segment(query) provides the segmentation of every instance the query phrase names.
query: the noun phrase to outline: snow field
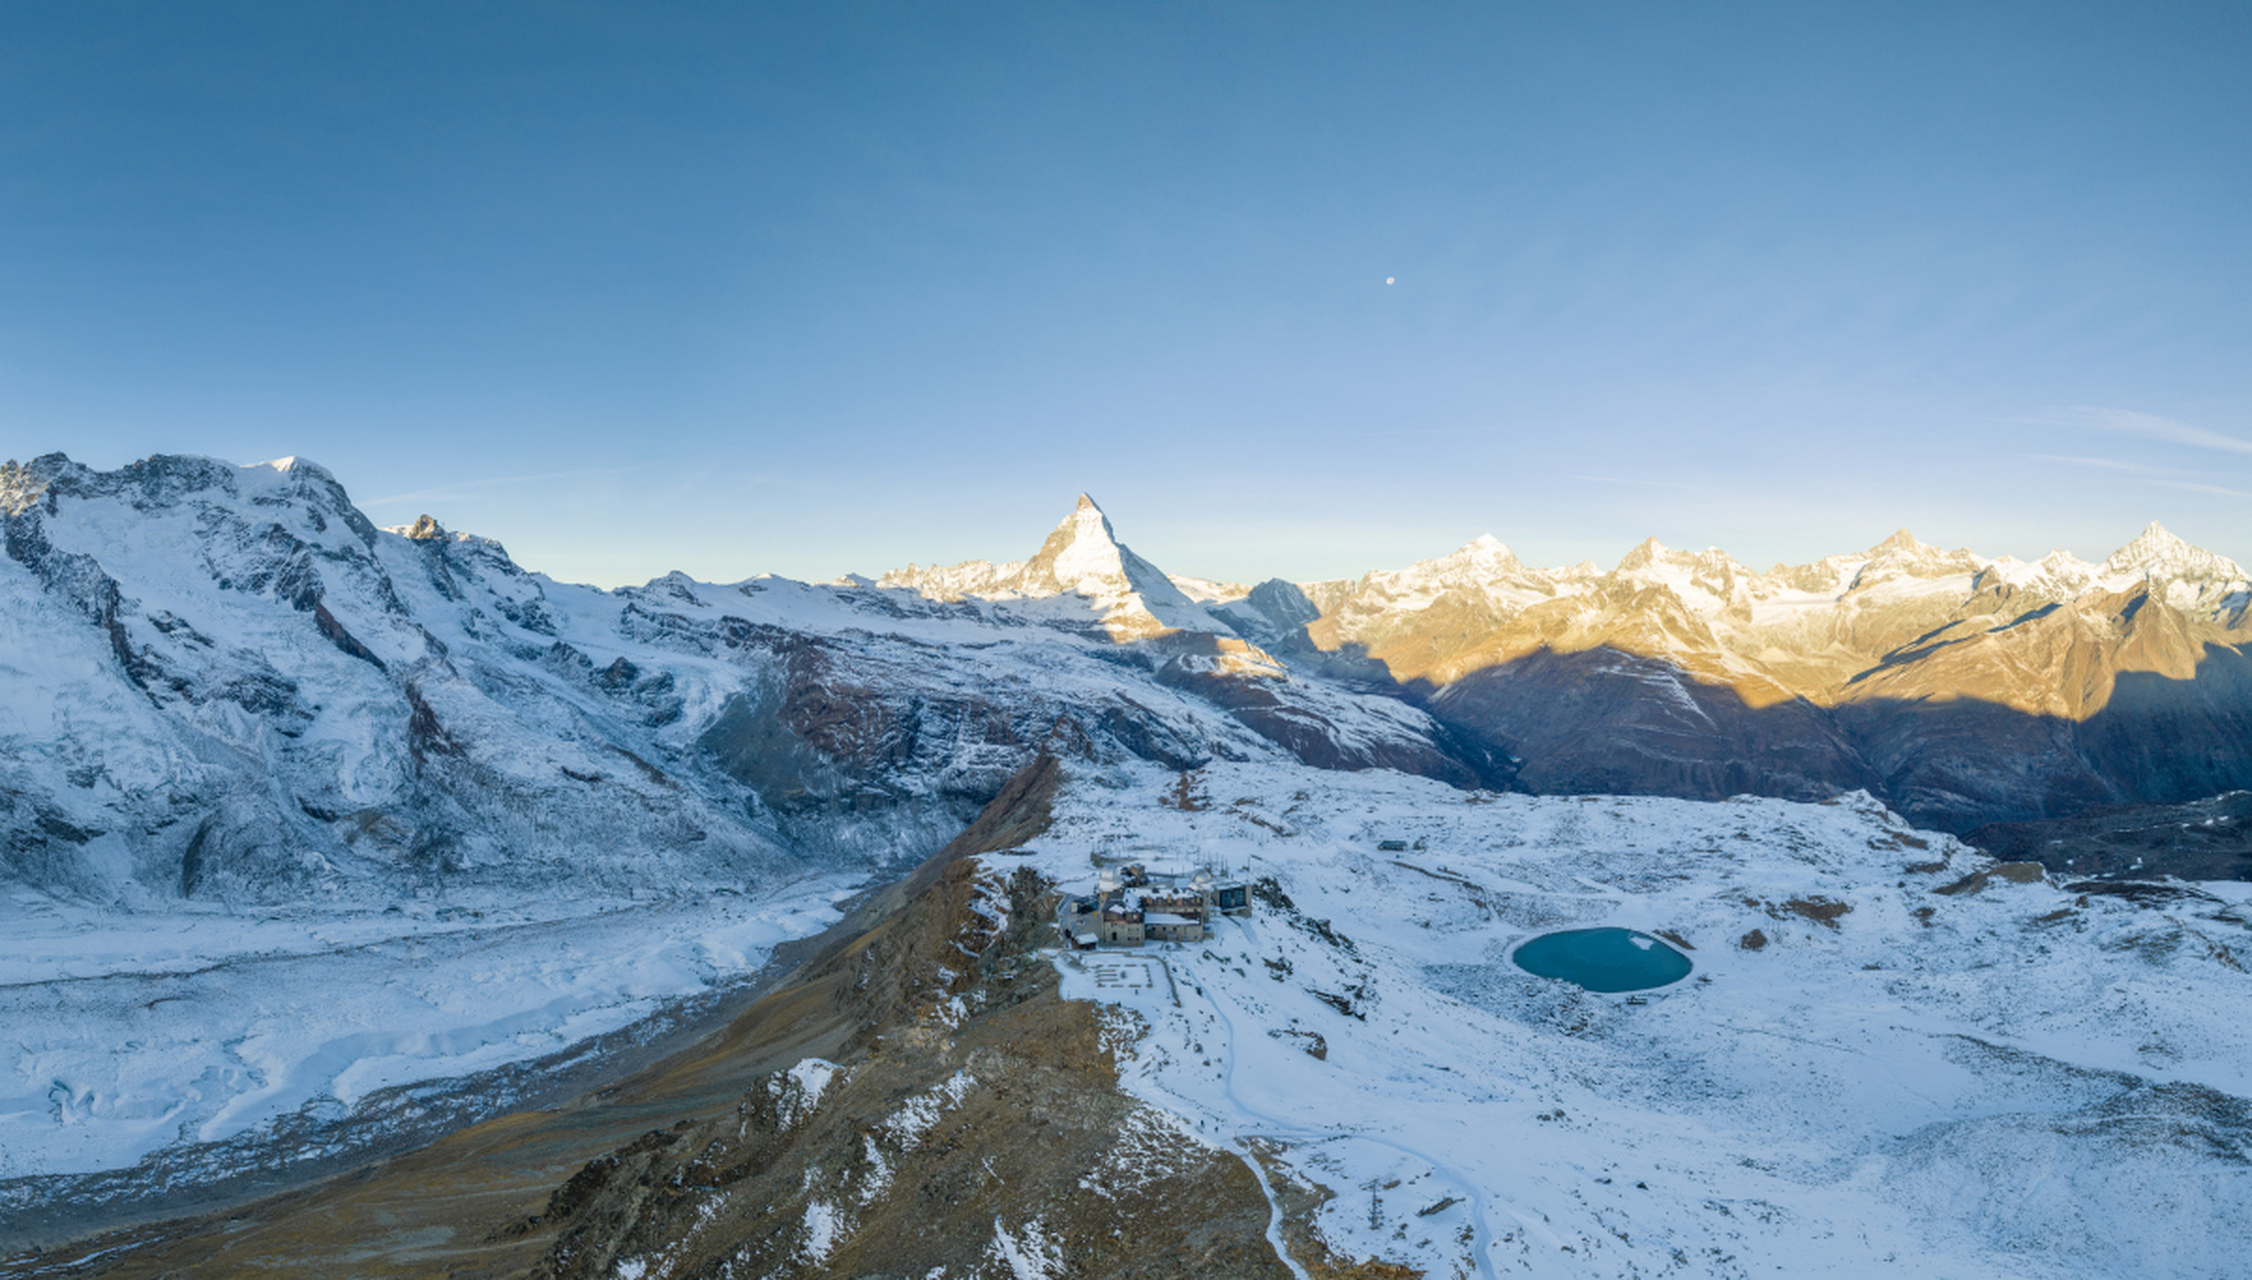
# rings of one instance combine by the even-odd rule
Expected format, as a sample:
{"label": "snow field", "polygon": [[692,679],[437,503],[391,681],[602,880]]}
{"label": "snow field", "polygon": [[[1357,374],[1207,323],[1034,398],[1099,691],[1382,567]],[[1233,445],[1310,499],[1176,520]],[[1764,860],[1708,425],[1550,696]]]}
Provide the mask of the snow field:
{"label": "snow field", "polygon": [[[1138,1023],[1121,1066],[1128,1088],[1216,1146],[1271,1139],[1295,1176],[1330,1189],[1315,1226],[1336,1254],[1406,1263],[1436,1275],[1865,1275],[1877,1269],[1938,1276],[2235,1275],[2252,1235],[2251,1029],[2235,1013],[2252,987],[2233,955],[2252,950],[2235,889],[2158,907],[1999,881],[1972,895],[1932,894],[1985,860],[1947,837],[1914,832],[1865,796],[1824,804],[1469,795],[1400,774],[1324,774],[1289,766],[1215,764],[1197,775],[1207,807],[1189,812],[1163,804],[1178,775],[1125,774],[1074,781],[1032,858],[1072,890],[1092,887],[1094,860],[1212,862],[1268,885],[1252,920],[1223,922],[1207,943],[1158,946],[1179,985],[1179,1009],[1163,987],[1094,982],[1106,955],[1058,957],[1065,996],[1116,1003]],[[1672,933],[1691,943],[1692,976],[1637,1003],[1530,976],[1504,962],[1511,946],[1541,931],[1601,924]]]}
{"label": "snow field", "polygon": [[339,1115],[385,1087],[457,1077],[545,1055],[633,1023],[673,1001],[718,991],[750,977],[779,942],[816,932],[838,918],[831,903],[851,891],[859,876],[801,880],[762,898],[722,895],[701,901],[414,905],[392,912],[267,912],[246,917],[185,902],[166,914],[122,914],[20,892],[0,907],[0,1178],[119,1168],[168,1145],[216,1142],[302,1112]]}

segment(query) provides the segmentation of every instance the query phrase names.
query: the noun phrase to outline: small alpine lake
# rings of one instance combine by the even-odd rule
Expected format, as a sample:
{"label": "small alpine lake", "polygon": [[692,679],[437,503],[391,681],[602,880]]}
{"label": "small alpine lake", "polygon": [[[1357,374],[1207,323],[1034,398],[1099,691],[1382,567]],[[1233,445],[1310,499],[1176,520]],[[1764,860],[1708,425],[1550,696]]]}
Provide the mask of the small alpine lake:
{"label": "small alpine lake", "polygon": [[1518,946],[1510,958],[1520,968],[1537,976],[1567,980],[1591,992],[1606,993],[1641,991],[1670,985],[1688,976],[1693,967],[1689,959],[1678,950],[1652,935],[1624,928],[1604,927],[1558,931],[1536,937]]}

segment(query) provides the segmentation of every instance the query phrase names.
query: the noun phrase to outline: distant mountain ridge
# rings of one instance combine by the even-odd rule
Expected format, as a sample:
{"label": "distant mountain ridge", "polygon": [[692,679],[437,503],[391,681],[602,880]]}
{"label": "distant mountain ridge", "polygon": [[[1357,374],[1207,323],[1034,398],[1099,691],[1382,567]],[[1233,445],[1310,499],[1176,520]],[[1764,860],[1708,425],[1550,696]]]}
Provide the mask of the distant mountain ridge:
{"label": "distant mountain ridge", "polygon": [[[1971,638],[1970,621],[2019,625],[2040,609],[2073,605],[2087,609],[2151,595],[2195,626],[2226,636],[2242,632],[2252,584],[2234,562],[2183,542],[2155,523],[2100,565],[2059,552],[2033,563],[1927,546],[1903,529],[1866,551],[1758,573],[1717,549],[1686,553],[1648,539],[1606,574],[1587,564],[1557,569],[1528,569],[1502,545],[1486,537],[1440,559],[1373,573],[1350,585],[1312,584],[1328,603],[1311,639],[1323,651],[1358,645],[1383,658],[1394,677],[1445,682],[1541,648],[1573,652],[1607,644],[1645,656],[1673,658],[1698,674],[1765,703],[1795,696],[1833,704],[1862,696],[1852,687],[1892,664],[1912,645],[1944,647]],[[1954,694],[1989,696],[2024,710],[2064,713],[2101,706],[2101,692],[2059,703],[2057,690],[2032,680],[2019,687],[1956,688]]]}
{"label": "distant mountain ridge", "polygon": [[[2100,564],[2057,551],[2035,562],[1932,547],[1903,529],[1864,551],[1756,572],[1717,548],[1682,552],[1648,538],[1606,573],[1591,563],[1548,569],[1530,568],[1489,534],[1441,557],[1349,580],[1245,586],[1166,574],[1122,545],[1093,500],[1084,496],[1031,561],[898,569],[874,581],[940,601],[991,600],[1021,605],[1072,596],[1093,606],[1104,629],[1117,638],[1143,638],[1171,629],[1212,631],[1270,645],[1291,645],[1304,651],[1365,650],[1395,679],[1444,683],[1543,648],[1571,652],[1604,646],[1676,661],[1702,678],[1730,686],[1761,705],[1797,696],[1832,705],[1867,696],[1858,686],[1900,661],[1973,639],[1970,622],[2002,619],[1989,635],[2065,605],[2102,611],[2153,597],[2193,626],[2235,641],[2244,632],[2252,582],[2234,561],[2184,542],[2154,522]],[[1987,697],[2028,712],[2070,715],[2101,709],[2109,689],[2042,679],[2036,670],[2027,679],[1945,689],[1956,696]],[[2181,654],[2145,654],[2150,669],[2186,679]]]}
{"label": "distant mountain ridge", "polygon": [[[1291,667],[1397,690],[1447,724],[1518,760],[1517,784],[1538,791],[1642,791],[1699,797],[1751,792],[1806,798],[1865,787],[1922,821],[1959,830],[1985,822],[2059,817],[2095,804],[2174,803],[2252,783],[2252,583],[2234,561],[2188,544],[2154,523],[2099,564],[2060,551],[2033,562],[1928,546],[1903,529],[1866,550],[1757,572],[1716,548],[1691,553],[1647,539],[1607,572],[1592,564],[1534,569],[1489,535],[1444,556],[1346,581],[1233,585],[1179,577],[1210,620]],[[915,572],[882,581],[927,591]],[[954,599],[978,595],[977,587],[953,578]]]}
{"label": "distant mountain ridge", "polygon": [[1191,768],[1211,759],[1287,758],[1330,768],[1394,767],[1464,786],[1719,797],[1748,792],[1807,799],[1865,788],[1920,822],[1951,828],[2063,817],[2094,805],[2174,803],[2252,785],[2252,592],[2240,567],[2152,526],[2099,565],[2059,553],[2031,563],[1930,547],[1901,532],[1862,552],[1757,573],[1720,551],[1684,552],[1646,541],[1613,567],[1531,568],[1490,536],[1447,555],[1348,582],[1228,584],[1170,576],[1121,542],[1107,516],[1085,495],[1032,556],[811,585],[768,576],[719,585],[672,574],[615,592],[558,583],[517,566],[499,542],[421,521],[378,531],[326,470],[295,458],[251,467],[166,455],[104,473],[52,454],[0,472],[0,877],[74,893],[271,897],[470,885],[552,892],[665,892],[927,853],[1040,750]]}
{"label": "distant mountain ridge", "polygon": [[1439,719],[1484,737],[1526,761],[1518,782],[1536,791],[1643,791],[1690,796],[1752,792],[1810,798],[1841,787],[1866,787],[1920,822],[1961,830],[1984,822],[2065,816],[2089,805],[2179,801],[2246,785],[2252,778],[2252,585],[2234,562],[2184,543],[2155,524],[2099,565],[2059,552],[2034,563],[1930,547],[1902,531],[1863,552],[1757,573],[1717,550],[1684,553],[1649,540],[1611,569],[1527,570],[1491,545],[1364,580],[1334,595],[1322,618],[1277,653],[1411,686]]}

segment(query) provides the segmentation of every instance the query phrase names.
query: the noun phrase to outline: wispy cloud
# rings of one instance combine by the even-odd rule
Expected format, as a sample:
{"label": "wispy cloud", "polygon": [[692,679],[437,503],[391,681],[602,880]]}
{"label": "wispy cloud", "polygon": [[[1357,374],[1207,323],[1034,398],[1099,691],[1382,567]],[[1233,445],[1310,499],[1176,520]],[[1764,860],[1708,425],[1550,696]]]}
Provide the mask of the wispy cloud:
{"label": "wispy cloud", "polygon": [[2162,469],[2140,464],[2111,459],[2080,456],[2045,454],[2027,454],[2030,459],[2143,475],[2166,474]]}
{"label": "wispy cloud", "polygon": [[2134,476],[2150,484],[2193,492],[2232,497],[2252,497],[2243,491],[2202,482],[2175,478],[2184,475],[2184,471],[2113,459],[2069,455],[2027,454],[2029,459],[2116,472]]}
{"label": "wispy cloud", "polygon": [[2252,440],[2140,411],[2089,406],[2076,406],[2056,416],[2026,420],[2042,425],[2080,427],[2230,453],[2252,455]]}
{"label": "wispy cloud", "polygon": [[2154,481],[2167,486],[2192,492],[2252,499],[2252,493],[2224,487],[2197,482],[2165,480]]}

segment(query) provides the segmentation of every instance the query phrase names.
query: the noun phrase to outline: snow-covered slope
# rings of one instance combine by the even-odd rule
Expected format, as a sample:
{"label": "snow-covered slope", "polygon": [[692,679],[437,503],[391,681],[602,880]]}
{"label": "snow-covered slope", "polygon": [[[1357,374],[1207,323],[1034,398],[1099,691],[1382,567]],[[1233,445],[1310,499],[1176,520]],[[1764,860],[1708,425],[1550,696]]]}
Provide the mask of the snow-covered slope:
{"label": "snow-covered slope", "polygon": [[722,663],[680,661],[648,681],[614,644],[601,674],[570,641],[570,621],[494,542],[447,538],[413,540],[373,530],[326,471],[297,460],[242,469],[205,459],[157,458],[105,475],[51,456],[32,465],[46,486],[39,504],[8,518],[1,659],[11,665],[0,772],[17,813],[7,832],[9,870],[36,883],[94,894],[304,897],[372,883],[398,888],[441,880],[645,884],[754,878],[795,862],[766,827],[748,819],[743,792],[684,784],[658,763],[675,754],[690,707],[718,702],[733,679]]}
{"label": "snow-covered slope", "polygon": [[[179,903],[163,914],[124,914],[19,891],[0,899],[0,1021],[10,1036],[0,1080],[0,1238],[35,1223],[43,1206],[150,1198],[162,1188],[321,1159],[355,1147],[438,1133],[499,1111],[552,1099],[568,1072],[666,1027],[670,1009],[734,989],[754,975],[778,943],[825,928],[859,876],[828,876],[695,900],[463,891],[380,910],[233,910],[215,903]],[[544,1073],[509,1073],[511,1065],[560,1055]],[[481,1074],[492,1077],[473,1091],[431,1084]],[[136,1176],[52,1181],[131,1167],[147,1158]]]}
{"label": "snow-covered slope", "polygon": [[1183,767],[1209,759],[1296,755],[1346,767],[1383,765],[1478,779],[1437,745],[1429,718],[1394,701],[1314,687],[1250,648],[1114,539],[1103,515],[1086,502],[1011,579],[1023,599],[945,603],[908,589],[759,579],[706,585],[677,574],[619,592],[560,584],[516,566],[498,541],[444,530],[430,518],[398,530],[373,529],[330,474],[299,459],[242,468],[203,458],[158,457],[104,474],[49,454],[11,478],[0,599],[0,875],[47,889],[149,903],[180,896],[292,901],[487,884],[551,893],[752,884],[808,865],[884,862],[935,849],[1042,744],[1093,759],[1140,757]]}
{"label": "snow-covered slope", "polygon": [[[376,530],[326,471],[298,459],[249,467],[164,456],[104,474],[52,455],[0,478],[0,894],[0,1011],[16,1055],[0,1072],[0,1220],[47,1203],[335,1153],[447,1114],[464,1123],[518,1098],[505,1068],[628,1030],[672,1004],[739,985],[779,940],[819,928],[843,887],[942,845],[1035,753],[1183,769],[1219,758],[1401,768],[1477,783],[1430,717],[1409,705],[1295,677],[1215,622],[1120,644],[1083,607],[932,601],[914,590],[756,578],[720,585],[671,576],[618,592],[561,584],[518,567],[500,543],[423,521]],[[1109,532],[1097,512],[1038,557],[1040,583],[1101,580]],[[1134,597],[1176,609],[1163,575],[1116,549]],[[497,1070],[503,1084],[441,1107],[442,1080]],[[98,1187],[27,1179],[93,1174]]]}
{"label": "snow-covered slope", "polygon": [[[1203,943],[1059,957],[1066,994],[1115,1006],[1110,1037],[1134,1094],[1182,1118],[1180,1139],[1235,1150],[1323,1196],[1315,1234],[1340,1267],[1373,1259],[1434,1275],[2236,1276],[2252,1239],[2252,1032],[2235,1012],[2252,992],[2244,886],[2179,886],[2148,903],[2061,887],[1909,826],[1861,794],[1827,804],[1467,795],[1392,774],[1316,777],[1296,767],[1216,765],[1198,775],[1197,804],[1181,807],[1177,780],[1150,774],[1069,787],[1036,854],[991,858],[997,873],[1030,864],[1084,892],[1104,861],[1223,865],[1255,880],[1259,906]],[[1646,997],[1600,996],[1519,970],[1505,957],[1524,938],[1598,924],[1663,934],[1688,946],[1692,976]]]}

